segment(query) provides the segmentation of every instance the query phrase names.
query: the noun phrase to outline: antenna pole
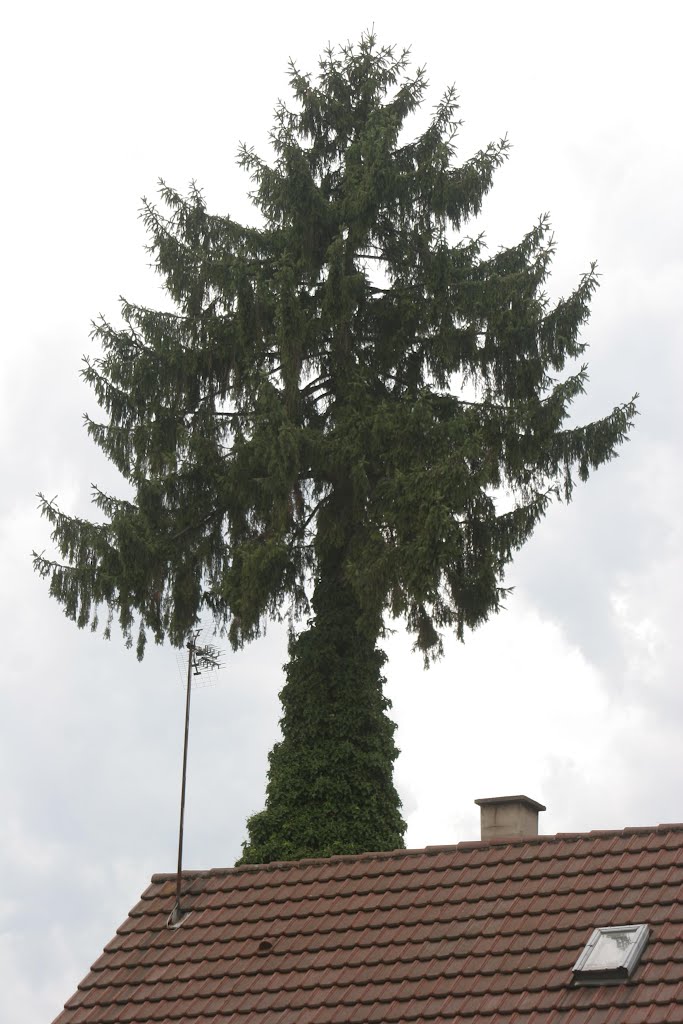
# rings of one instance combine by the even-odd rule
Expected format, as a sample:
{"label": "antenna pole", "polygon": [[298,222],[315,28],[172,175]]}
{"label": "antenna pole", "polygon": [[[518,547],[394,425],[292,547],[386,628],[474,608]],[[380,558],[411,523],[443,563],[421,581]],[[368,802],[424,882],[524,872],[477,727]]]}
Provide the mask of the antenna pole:
{"label": "antenna pole", "polygon": [[176,884],[176,903],[174,909],[174,916],[178,919],[182,916],[181,901],[181,888],[184,818],[186,782],[190,711],[192,664],[196,646],[196,636],[190,635],[187,645],[188,655],[185,720],[184,744],[182,774],[179,833],[177,879]]}

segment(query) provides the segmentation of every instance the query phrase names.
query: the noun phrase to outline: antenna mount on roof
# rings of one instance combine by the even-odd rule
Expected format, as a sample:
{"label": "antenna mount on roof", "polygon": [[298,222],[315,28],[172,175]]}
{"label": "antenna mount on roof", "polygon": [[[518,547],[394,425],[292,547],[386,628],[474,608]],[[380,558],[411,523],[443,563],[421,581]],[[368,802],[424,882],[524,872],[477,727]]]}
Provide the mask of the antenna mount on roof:
{"label": "antenna mount on roof", "polygon": [[221,664],[221,653],[218,648],[210,644],[199,646],[197,642],[201,631],[196,629],[189,637],[186,646],[188,651],[184,737],[181,790],[177,872],[176,883],[176,900],[168,920],[169,927],[178,927],[186,913],[182,908],[181,899],[182,864],[187,763],[192,675],[200,675],[203,670],[218,669]]}

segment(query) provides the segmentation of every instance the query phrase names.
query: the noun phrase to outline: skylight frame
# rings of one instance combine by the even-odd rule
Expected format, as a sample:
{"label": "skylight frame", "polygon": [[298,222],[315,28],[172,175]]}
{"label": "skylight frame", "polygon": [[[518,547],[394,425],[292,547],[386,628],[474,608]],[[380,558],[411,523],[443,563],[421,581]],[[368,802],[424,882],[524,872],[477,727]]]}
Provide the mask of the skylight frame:
{"label": "skylight frame", "polygon": [[[575,984],[586,985],[615,984],[629,979],[639,962],[650,935],[649,926],[645,924],[596,927],[572,968]],[[591,964],[591,960],[594,956],[600,939],[618,933],[633,933],[633,938],[620,961],[607,965],[600,961]]]}

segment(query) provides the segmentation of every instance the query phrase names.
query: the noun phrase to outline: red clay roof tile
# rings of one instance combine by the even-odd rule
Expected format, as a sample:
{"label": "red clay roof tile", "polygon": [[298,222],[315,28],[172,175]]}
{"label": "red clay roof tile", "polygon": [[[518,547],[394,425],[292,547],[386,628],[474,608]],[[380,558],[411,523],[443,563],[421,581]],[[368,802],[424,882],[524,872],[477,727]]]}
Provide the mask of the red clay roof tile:
{"label": "red clay roof tile", "polygon": [[[683,825],[492,842],[189,873],[183,879],[183,902],[190,913],[177,930],[166,925],[175,897],[175,876],[157,874],[55,1024],[328,1024],[452,1024],[457,1021],[486,1024],[651,1024],[683,1024]],[[573,986],[572,965],[596,926],[649,923],[652,935],[634,977],[624,984],[591,988]]]}

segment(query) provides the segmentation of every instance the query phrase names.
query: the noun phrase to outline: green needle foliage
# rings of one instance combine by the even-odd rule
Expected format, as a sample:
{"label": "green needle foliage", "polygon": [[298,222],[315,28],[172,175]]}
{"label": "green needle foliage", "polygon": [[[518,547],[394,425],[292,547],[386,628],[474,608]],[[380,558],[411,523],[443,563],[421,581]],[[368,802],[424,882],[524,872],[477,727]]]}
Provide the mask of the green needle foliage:
{"label": "green needle foliage", "polygon": [[404,828],[391,774],[396,751],[382,687],[383,654],[376,648],[386,614],[404,619],[426,657],[440,653],[442,631],[475,628],[500,607],[504,570],[556,497],[571,498],[574,482],[613,457],[636,415],[633,400],[586,426],[568,425],[571,402],[585,389],[586,366],[565,369],[586,347],[578,338],[598,280],[592,266],[569,296],[551,305],[544,292],[554,246],[545,216],[514,247],[488,254],[482,236],[465,234],[507,153],[503,139],[460,164],[455,161],[457,97],[449,88],[423,132],[410,141],[404,126],[425,97],[426,73],[367,34],[358,45],[325,52],[316,80],[289,65],[294,107],[276,107],[270,164],[243,146],[239,162],[251,173],[261,227],[248,227],[209,213],[197,188],[184,197],[162,183],[160,207],[143,202],[152,255],[175,307],[171,314],[123,302],[121,327],[102,320],[93,329],[102,351],[82,371],[105,413],[104,422],[86,421],[89,434],[129,482],[134,497],[125,501],[94,490],[97,523],[65,515],[52,501],[41,501],[62,561],[35,556],[35,566],[71,619],[97,629],[98,608],[114,615],[141,658],[147,635],[181,646],[202,609],[209,609],[236,648],[259,635],[267,618],[308,616],[307,628],[291,637],[283,699],[283,739],[271,753],[266,809],[250,819],[243,860],[252,862],[400,847]]}

